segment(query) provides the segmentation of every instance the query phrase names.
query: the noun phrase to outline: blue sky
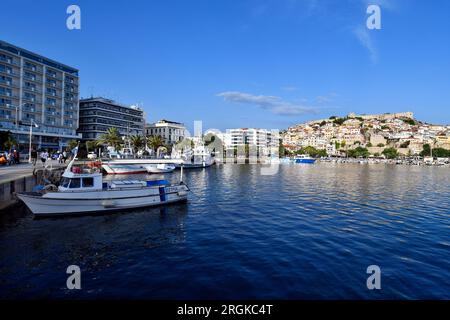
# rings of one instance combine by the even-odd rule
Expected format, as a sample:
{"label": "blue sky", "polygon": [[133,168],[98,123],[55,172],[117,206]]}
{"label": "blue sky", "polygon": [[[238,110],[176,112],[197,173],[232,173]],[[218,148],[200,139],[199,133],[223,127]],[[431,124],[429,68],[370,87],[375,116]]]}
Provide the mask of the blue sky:
{"label": "blue sky", "polygon": [[[295,123],[353,112],[370,113],[413,111],[418,119],[434,123],[450,124],[450,1],[402,0],[393,1],[341,0],[242,0],[62,1],[28,1],[16,0],[3,7],[0,22],[0,39],[4,40],[80,69],[81,97],[102,95],[127,104],[141,103],[146,111],[148,120],[153,121],[163,118],[184,122],[192,129],[194,120],[203,120],[203,127],[222,129],[240,127],[284,128]],[[380,4],[382,14],[382,30],[365,29],[367,4]],[[66,9],[72,3],[81,7],[81,30],[67,30],[66,25]]]}

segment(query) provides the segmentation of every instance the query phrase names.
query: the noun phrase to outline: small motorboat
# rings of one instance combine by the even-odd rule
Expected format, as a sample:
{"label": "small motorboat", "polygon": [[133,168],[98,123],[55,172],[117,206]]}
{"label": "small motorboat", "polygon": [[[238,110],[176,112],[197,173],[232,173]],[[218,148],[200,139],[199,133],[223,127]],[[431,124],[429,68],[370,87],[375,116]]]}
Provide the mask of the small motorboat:
{"label": "small motorboat", "polygon": [[150,165],[146,166],[147,172],[150,173],[168,173],[174,171],[176,167],[174,164],[162,163],[160,164],[154,165]]}
{"label": "small motorboat", "polygon": [[141,165],[133,165],[119,164],[115,164],[103,163],[102,166],[106,173],[111,174],[134,174],[145,173],[147,172],[147,168],[145,166]]}
{"label": "small motorboat", "polygon": [[166,180],[152,180],[148,181],[134,180],[124,180],[104,181],[99,168],[84,169],[79,167],[72,167],[75,157],[64,172],[59,187],[42,185],[39,192],[20,192],[15,195],[37,216],[60,216],[84,213],[98,213],[161,205],[178,202],[186,201],[189,189],[182,179],[182,170],[179,184],[171,184]]}
{"label": "small motorboat", "polygon": [[308,155],[299,155],[294,158],[294,162],[297,163],[307,164],[311,164],[315,163],[316,160]]}

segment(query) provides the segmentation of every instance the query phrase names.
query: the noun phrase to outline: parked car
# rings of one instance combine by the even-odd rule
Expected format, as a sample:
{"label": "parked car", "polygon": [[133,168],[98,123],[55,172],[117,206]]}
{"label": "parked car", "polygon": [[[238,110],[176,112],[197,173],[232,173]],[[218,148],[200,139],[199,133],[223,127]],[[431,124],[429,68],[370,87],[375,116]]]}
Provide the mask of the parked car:
{"label": "parked car", "polygon": [[7,163],[7,161],[5,151],[0,151],[0,165],[6,165]]}

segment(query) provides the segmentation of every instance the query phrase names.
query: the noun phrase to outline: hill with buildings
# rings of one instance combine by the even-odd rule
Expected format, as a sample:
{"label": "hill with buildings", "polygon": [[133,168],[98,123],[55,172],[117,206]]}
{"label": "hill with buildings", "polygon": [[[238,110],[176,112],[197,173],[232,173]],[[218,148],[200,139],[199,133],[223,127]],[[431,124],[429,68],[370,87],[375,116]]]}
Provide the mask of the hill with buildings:
{"label": "hill with buildings", "polygon": [[307,148],[311,150],[320,150],[320,154],[332,156],[362,156],[398,153],[400,155],[420,155],[425,150],[425,154],[430,147],[445,154],[450,150],[450,126],[429,124],[415,119],[412,112],[404,112],[400,113],[393,113],[373,115],[358,115],[351,113],[344,117],[333,116],[329,118],[311,121],[293,126],[281,133],[284,148],[291,152],[298,152]]}

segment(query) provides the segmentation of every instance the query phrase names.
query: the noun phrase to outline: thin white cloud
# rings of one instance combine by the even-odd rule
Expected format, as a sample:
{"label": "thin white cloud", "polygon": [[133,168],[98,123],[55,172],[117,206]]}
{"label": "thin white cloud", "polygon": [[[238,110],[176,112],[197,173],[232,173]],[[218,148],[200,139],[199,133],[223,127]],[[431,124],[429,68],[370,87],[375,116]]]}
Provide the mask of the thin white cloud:
{"label": "thin white cloud", "polygon": [[369,30],[364,26],[359,26],[355,28],[354,27],[353,32],[354,34],[362,46],[365,47],[369,54],[370,59],[372,63],[376,63],[378,59],[378,56],[377,51],[370,34],[369,35]]}
{"label": "thin white cloud", "polygon": [[330,98],[326,96],[317,96],[316,99],[317,102],[320,103],[327,103],[331,101],[331,98]]}
{"label": "thin white cloud", "polygon": [[298,91],[298,88],[294,86],[285,86],[281,88],[284,91],[292,92],[294,91]]}
{"label": "thin white cloud", "polygon": [[318,112],[316,108],[309,106],[300,105],[285,101],[281,98],[276,96],[254,95],[247,93],[233,91],[218,93],[217,96],[222,97],[226,101],[236,103],[246,104],[250,105],[254,105],[278,115],[288,116],[292,116],[306,114],[314,114]]}

